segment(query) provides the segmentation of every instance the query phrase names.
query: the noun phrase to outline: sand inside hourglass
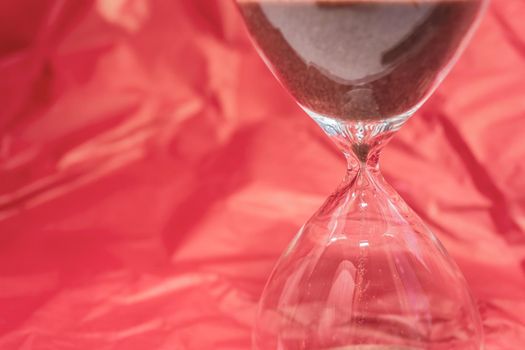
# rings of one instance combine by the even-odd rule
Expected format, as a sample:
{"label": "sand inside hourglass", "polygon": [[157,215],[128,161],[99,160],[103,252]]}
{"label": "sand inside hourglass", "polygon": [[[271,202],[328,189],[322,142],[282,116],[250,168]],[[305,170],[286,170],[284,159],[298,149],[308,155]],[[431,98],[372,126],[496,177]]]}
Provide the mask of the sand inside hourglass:
{"label": "sand inside hourglass", "polygon": [[453,56],[476,16],[481,2],[473,0],[239,0],[239,5],[249,30],[279,79],[302,106],[320,115],[342,119],[383,119],[404,114],[415,107],[431,92],[440,73]]}

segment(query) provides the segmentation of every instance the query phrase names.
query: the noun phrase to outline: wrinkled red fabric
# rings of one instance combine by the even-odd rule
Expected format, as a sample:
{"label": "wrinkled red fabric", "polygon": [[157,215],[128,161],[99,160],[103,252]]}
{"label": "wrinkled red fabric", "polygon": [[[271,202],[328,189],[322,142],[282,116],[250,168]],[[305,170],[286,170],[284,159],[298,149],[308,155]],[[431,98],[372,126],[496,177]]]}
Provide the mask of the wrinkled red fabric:
{"label": "wrinkled red fabric", "polygon": [[[345,168],[343,159],[317,126],[303,114],[270,74],[252,48],[233,2],[204,0],[19,0],[0,2],[0,326],[0,349],[198,350],[249,349],[251,328],[256,302],[273,264],[302,223],[316,210],[341,179]],[[478,301],[487,338],[487,350],[519,350],[525,348],[525,30],[525,2],[521,0],[494,0],[470,47],[433,98],[399,133],[383,154],[382,165],[386,177],[437,234],[461,267]]]}

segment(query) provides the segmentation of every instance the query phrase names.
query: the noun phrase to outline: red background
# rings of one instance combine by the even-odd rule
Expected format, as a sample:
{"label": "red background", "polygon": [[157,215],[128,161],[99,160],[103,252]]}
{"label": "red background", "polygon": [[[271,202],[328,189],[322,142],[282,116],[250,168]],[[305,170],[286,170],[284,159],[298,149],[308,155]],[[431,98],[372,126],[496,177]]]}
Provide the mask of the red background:
{"label": "red background", "polygon": [[[97,349],[101,350],[248,349],[254,309],[265,280],[277,258],[302,223],[315,211],[343,177],[344,161],[320,130],[300,111],[265,68],[251,46],[232,1],[194,0],[5,0],[0,2],[0,319],[0,349]],[[463,271],[480,305],[489,350],[525,348],[525,29],[525,2],[521,0],[494,0],[471,46],[436,95],[404,128],[384,152],[382,163],[385,175],[442,240]]]}

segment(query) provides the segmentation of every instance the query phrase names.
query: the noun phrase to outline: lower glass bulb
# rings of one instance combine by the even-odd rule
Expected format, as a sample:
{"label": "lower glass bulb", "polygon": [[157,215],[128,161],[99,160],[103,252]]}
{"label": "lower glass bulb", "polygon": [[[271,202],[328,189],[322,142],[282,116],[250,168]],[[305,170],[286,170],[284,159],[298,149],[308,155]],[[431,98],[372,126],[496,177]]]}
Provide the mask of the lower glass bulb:
{"label": "lower glass bulb", "polygon": [[441,244],[416,215],[384,180],[378,169],[376,157],[367,152],[361,160],[358,151],[351,162],[351,168],[341,186],[302,228],[278,262],[263,293],[258,311],[254,340],[254,349],[303,350],[312,349],[353,350],[480,350],[482,346],[482,331],[478,311],[470,295],[464,278]]}

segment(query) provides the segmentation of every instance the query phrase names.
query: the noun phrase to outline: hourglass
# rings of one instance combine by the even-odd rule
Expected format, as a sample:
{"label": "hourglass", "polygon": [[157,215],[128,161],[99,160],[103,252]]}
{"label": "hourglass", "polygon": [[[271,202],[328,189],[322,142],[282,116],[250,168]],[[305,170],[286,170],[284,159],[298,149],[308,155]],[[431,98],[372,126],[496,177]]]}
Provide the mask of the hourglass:
{"label": "hourglass", "polygon": [[302,228],[281,257],[268,280],[260,301],[254,334],[254,348],[261,350],[303,350],[307,349],[390,350],[412,349],[439,350],[478,350],[483,348],[482,330],[479,314],[460,271],[437,239],[382,177],[379,168],[380,151],[394,134],[430,95],[444,77],[464,47],[486,5],[485,0],[237,0],[240,11],[261,54],[273,72],[306,112],[315,120],[343,152],[348,161],[348,169],[342,184]]}

